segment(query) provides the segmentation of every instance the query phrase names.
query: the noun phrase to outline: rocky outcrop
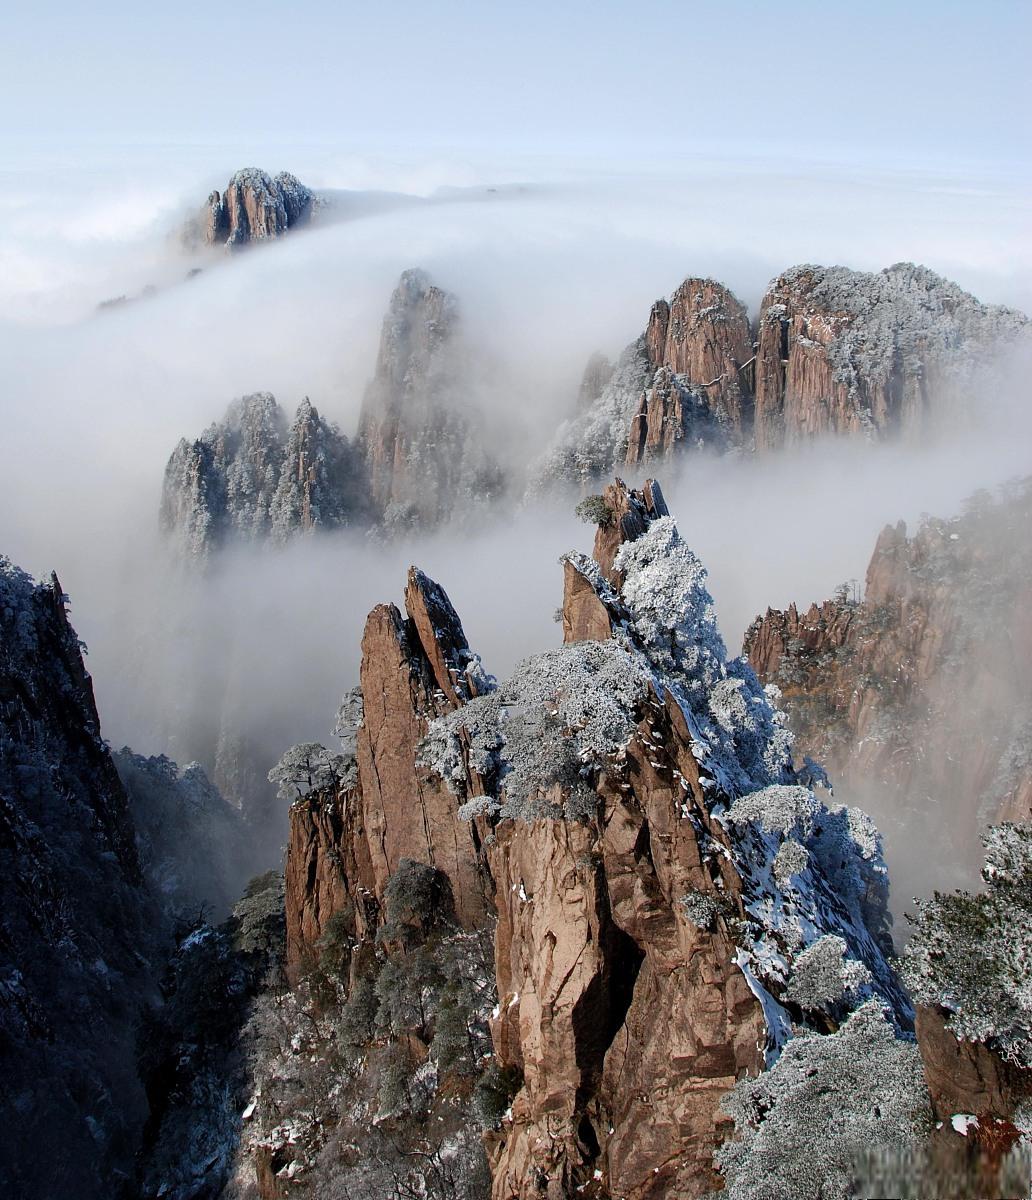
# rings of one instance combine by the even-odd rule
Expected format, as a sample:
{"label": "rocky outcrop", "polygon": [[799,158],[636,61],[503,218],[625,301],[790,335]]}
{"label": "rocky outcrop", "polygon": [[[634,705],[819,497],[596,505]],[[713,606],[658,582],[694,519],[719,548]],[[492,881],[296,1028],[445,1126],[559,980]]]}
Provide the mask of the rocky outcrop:
{"label": "rocky outcrop", "polygon": [[413,568],[406,591],[407,621],[394,606],[378,606],[369,616],[363,638],[361,680],[365,716],[358,737],[357,754],[362,808],[371,864],[373,893],[379,897],[403,858],[415,859],[445,872],[451,883],[456,912],[463,923],[471,924],[484,917],[486,896],[475,827],[458,822],[456,799],[443,781],[419,763],[417,750],[426,734],[428,721],[454,708],[459,696],[474,689],[479,660],[472,659],[461,626],[443,591]]}
{"label": "rocky outcrop", "polygon": [[288,967],[295,972],[300,963],[314,952],[331,916],[345,912],[359,939],[369,932],[364,905],[354,906],[363,880],[371,883],[372,875],[367,858],[360,863],[354,861],[354,852],[364,849],[364,838],[353,826],[360,815],[360,805],[354,791],[315,792],[291,807],[285,871],[285,901]]}
{"label": "rocky outcrop", "polygon": [[[605,580],[618,591],[623,582],[623,575],[616,565],[616,557],[624,543],[633,541],[643,535],[653,521],[670,515],[659,484],[653,480],[647,480],[639,492],[630,489],[618,478],[615,483],[606,487],[602,495],[608,517],[597,527],[593,550],[593,558]],[[573,566],[571,559],[563,565]]]}
{"label": "rocky outcrop", "polygon": [[369,507],[361,458],[335,425],[324,420],[306,397],[299,406],[291,427],[271,393],[254,393],[232,403],[222,421],[211,426],[196,441],[181,440],[166,465],[159,522],[180,556],[204,563],[222,545],[245,542],[286,541],[294,536],[366,522]]}
{"label": "rocky outcrop", "polygon": [[916,1032],[934,1112],[938,1120],[948,1123],[956,1113],[1011,1121],[1017,1109],[1032,1093],[1032,1072],[1018,1068],[981,1041],[961,1040],[946,1027],[951,1014],[938,1006],[918,1006],[916,1017]]}
{"label": "rocky outcrop", "polygon": [[18,1128],[0,1150],[0,1191],[9,1196],[80,1195],[90,1200],[129,1195],[126,1180],[146,1115],[146,1098],[135,1069],[135,1027],[145,1006],[156,999],[151,956],[162,924],[156,906],[146,892],[127,799],[102,735],[91,683],[58,579],[39,585],[0,556],[0,903],[4,915],[0,935],[0,1051],[5,1111]]}
{"label": "rocky outcrop", "polygon": [[376,919],[387,885],[404,858],[442,870],[450,882],[455,914],[463,926],[482,924],[489,905],[490,885],[477,826],[457,821],[457,800],[443,780],[420,763],[419,750],[430,721],[491,688],[491,681],[468,646],[460,621],[443,589],[415,568],[410,569],[405,596],[406,616],[393,605],[379,605],[368,616],[362,642],[361,687],[364,713],[356,735],[357,782],[354,786],[312,792],[292,806],[286,872],[288,961],[296,964],[315,946],[330,916],[345,909],[357,940],[375,934]]}
{"label": "rocky outcrop", "polygon": [[[567,1197],[597,1180],[603,1194],[631,1197],[695,1196],[721,1186],[712,1155],[730,1128],[719,1101],[742,1074],[759,1072],[777,1035],[732,929],[751,911],[755,866],[714,812],[714,782],[690,730],[693,714],[672,688],[648,686],[634,732],[617,760],[608,762],[595,781],[596,811],[585,823],[530,818],[499,821],[488,851],[499,906],[496,951],[499,1010],[493,1026],[498,1061],[522,1072],[524,1083],[500,1132],[488,1141],[495,1197]],[[650,481],[640,494],[617,482],[604,493],[613,518],[598,530],[595,560],[567,559],[564,632],[571,643],[587,636],[585,588],[592,585],[598,607],[592,615],[597,633],[623,639],[635,620],[623,596],[635,595],[632,566],[617,551],[671,522],[658,486]]]}
{"label": "rocky outcrop", "polygon": [[404,272],[391,298],[382,331],[375,373],[364,397],[359,428],[374,507],[388,531],[435,526],[459,511],[473,510],[499,493],[505,480],[489,447],[483,419],[468,399],[475,369],[469,349],[461,341],[456,297],[431,283],[425,271],[409,270]]}
{"label": "rocky outcrop", "polygon": [[[656,483],[634,493],[618,482],[604,493],[610,517],[598,530],[597,561],[573,554],[566,560],[565,646],[525,661],[510,680],[496,687],[471,656],[457,616],[442,590],[413,569],[406,593],[406,617],[390,605],[372,610],[363,639],[363,716],[357,731],[357,786],[306,797],[293,806],[287,870],[288,936],[295,965],[315,951],[337,913],[347,929],[352,989],[364,945],[396,937],[384,915],[400,879],[432,869],[446,877],[459,923],[471,930],[495,925],[494,1077],[510,1088],[486,1135],[495,1198],[572,1197],[587,1187],[624,1197],[700,1196],[720,1185],[714,1155],[731,1126],[719,1103],[739,1077],[760,1072],[795,1027],[829,1028],[825,1000],[792,1001],[791,965],[815,939],[832,935],[864,970],[856,1000],[878,994],[902,1029],[911,1011],[882,953],[884,885],[874,830],[855,840],[864,818],[824,807],[794,779],[784,730],[747,665],[726,657],[699,564],[680,540]],[[657,626],[654,603],[670,597]]]}
{"label": "rocky outcrop", "polygon": [[645,333],[627,348],[614,368],[596,354],[586,369],[574,415],[561,426],[547,451],[531,470],[532,493],[564,479],[583,486],[617,469],[642,467],[695,448],[765,452],[826,435],[917,436],[949,421],[971,421],[971,396],[999,381],[1000,355],[1015,345],[1028,346],[1032,327],[1022,313],[984,304],[926,268],[904,262],[877,273],[808,265],[791,268],[769,284],[754,329],[744,307],[725,286],[708,279],[688,278],[669,299],[654,303]]}
{"label": "rocky outcrop", "polygon": [[357,437],[352,443],[304,397],[289,429],[283,411],[270,392],[255,393],[232,402],[223,420],[211,426],[196,440],[181,439],[166,466],[159,521],[181,557],[206,562],[218,548],[233,543],[285,542],[297,535],[349,526],[376,527],[388,534],[431,528],[449,520],[472,520],[505,489],[506,477],[488,446],[489,435],[482,415],[469,398],[474,386],[476,356],[460,343],[456,301],[420,271],[404,272],[385,317],[375,375],[364,398]]}
{"label": "rocky outcrop", "polygon": [[[707,931],[689,921],[678,901],[696,893],[740,904],[742,882],[732,873],[712,875],[699,843],[720,829],[708,820],[699,830],[679,816],[684,806],[676,774],[680,764],[697,773],[686,744],[679,747],[665,708],[641,724],[627,754],[626,775],[604,781],[601,830],[575,822],[503,823],[490,852],[500,910],[495,952],[500,1006],[494,1039],[500,1062],[520,1066],[525,1083],[498,1138],[488,1145],[494,1170],[493,1196],[570,1196],[599,1170],[608,1194],[632,1197],[702,1194],[719,1185],[711,1157],[727,1130],[718,1103],[741,1073],[761,1071],[766,1034],[762,1007],[734,962],[736,950],[726,928]],[[670,757],[652,747],[666,743]]]}
{"label": "rocky outcrop", "polygon": [[624,351],[615,367],[599,354],[592,357],[584,373],[575,415],[561,426],[544,456],[531,469],[532,492],[564,479],[583,485],[625,465],[633,468],[700,446],[721,450],[749,444],[752,414],[752,338],[746,310],[728,289],[711,279],[687,278],[669,299],[654,303],[645,332]]}
{"label": "rocky outcrop", "polygon": [[[1025,533],[1032,509],[1028,483],[1011,487],[996,501],[984,494],[973,498],[963,515],[953,520],[926,520],[911,538],[902,523],[881,532],[869,566],[862,603],[844,588],[838,597],[801,612],[794,606],[759,617],[746,634],[745,651],[760,677],[779,686],[801,752],[823,761],[844,793],[878,803],[899,822],[904,835],[915,820],[938,850],[931,858],[945,862],[965,861],[972,872],[979,860],[976,826],[1004,820],[1029,820],[1032,789],[1032,624],[1029,619],[1032,569]],[[927,797],[935,796],[938,816],[933,828],[926,827]]]}
{"label": "rocky outcrop", "polygon": [[664,374],[655,376],[651,390],[642,397],[628,437],[628,465],[668,456],[682,440],[699,436],[695,429],[709,420],[735,446],[747,441],[751,422],[752,382],[750,368],[753,358],[751,329],[745,308],[727,288],[709,279],[688,278],[670,299],[654,303],[644,338],[650,363]]}
{"label": "rocky outcrop", "polygon": [[235,172],[222,195],[216,190],[208,198],[205,220],[204,239],[207,244],[235,249],[280,236],[306,221],[310,216],[315,199],[314,193],[291,174],[283,171],[274,177],[257,168],[248,168]]}
{"label": "rocky outcrop", "polygon": [[956,285],[925,268],[902,262],[875,274],[838,267],[799,266],[785,272],[771,283],[761,305],[756,356],[755,445],[760,452],[829,434],[862,434],[866,436],[920,435],[938,421],[970,403],[971,395],[988,382],[988,372],[1002,347],[1029,332],[1027,319],[1012,310],[982,304]]}

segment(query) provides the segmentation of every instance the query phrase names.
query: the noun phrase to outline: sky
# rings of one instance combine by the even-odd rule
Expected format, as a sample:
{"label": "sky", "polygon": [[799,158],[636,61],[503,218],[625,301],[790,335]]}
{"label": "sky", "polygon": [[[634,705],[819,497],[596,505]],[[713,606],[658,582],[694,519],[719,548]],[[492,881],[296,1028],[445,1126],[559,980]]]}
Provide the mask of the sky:
{"label": "sky", "polygon": [[[164,465],[180,436],[195,437],[238,395],[269,389],[290,415],[304,395],[351,436],[375,358],[384,308],[400,271],[419,265],[459,297],[464,330],[494,367],[482,402],[519,430],[506,452],[524,466],[570,410],[589,354],[616,354],[643,330],[651,304],[690,275],[709,275],[729,285],[755,316],[768,281],[792,264],[817,261],[873,271],[899,261],[921,262],[985,300],[1032,311],[1032,169],[1027,132],[1032,4],[1007,2],[681,3],[329,3],[165,6],[102,2],[7,6],[0,44],[0,551],[39,576],[56,567],[86,643],[107,738],[182,760],[205,753],[186,735],[195,716],[209,733],[230,710],[273,761],[292,740],[327,739],[339,696],[356,681],[362,620],[373,603],[400,599],[408,563],[417,562],[448,589],[489,669],[505,675],[522,656],[556,643],[561,551],[591,544],[568,496],[506,512],[482,528],[383,547],[354,535],[298,544],[280,556],[241,552],[211,581],[176,574],[156,526]],[[827,597],[842,580],[861,577],[884,523],[955,512],[967,493],[1032,469],[1027,365],[973,409],[977,426],[923,447],[824,446],[763,463],[701,459],[663,482],[685,534],[707,564],[722,626],[733,650],[756,612]],[[208,196],[242,166],[291,171],[315,189],[363,192],[361,218],[328,220],[240,257],[186,249],[180,233]],[[98,313],[100,302],[121,295],[136,300]]]}
{"label": "sky", "polygon": [[1032,87],[1027,66],[1032,10],[1026,0],[906,0],[755,2],[524,0],[518,4],[399,0],[384,4],[303,0],[290,6],[257,0],[243,8],[187,0],[172,6],[107,1],[43,3],[8,5],[0,41],[0,138],[22,155],[59,158],[99,146],[319,144],[369,151],[554,156],[555,160],[660,161],[702,149],[725,155],[767,153],[855,162],[865,156],[896,164],[952,166],[980,163],[1004,172],[1027,168]]}

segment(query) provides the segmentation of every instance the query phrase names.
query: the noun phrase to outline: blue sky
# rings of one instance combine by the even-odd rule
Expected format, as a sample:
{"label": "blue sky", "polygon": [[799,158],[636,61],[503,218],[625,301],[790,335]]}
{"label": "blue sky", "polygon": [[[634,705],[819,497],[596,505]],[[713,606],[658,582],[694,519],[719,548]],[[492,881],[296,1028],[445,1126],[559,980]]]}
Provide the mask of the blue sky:
{"label": "blue sky", "polygon": [[691,2],[616,3],[609,0],[499,4],[398,0],[391,4],[318,2],[225,4],[23,3],[7,8],[0,45],[0,135],[11,149],[68,151],[101,145],[322,144],[369,152],[455,152],[571,156],[623,164],[702,150],[918,165],[984,163],[1023,172],[1029,161],[1028,118],[1032,105],[1027,56],[1032,33],[1032,5],[1026,0],[795,3]]}

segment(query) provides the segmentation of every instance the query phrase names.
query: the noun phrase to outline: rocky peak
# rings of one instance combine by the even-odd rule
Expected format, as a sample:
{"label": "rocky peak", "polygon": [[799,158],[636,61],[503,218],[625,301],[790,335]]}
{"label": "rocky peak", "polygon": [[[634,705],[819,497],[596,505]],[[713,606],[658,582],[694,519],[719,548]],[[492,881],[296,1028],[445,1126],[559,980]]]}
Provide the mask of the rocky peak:
{"label": "rocky peak", "polygon": [[493,682],[470,649],[460,621],[444,589],[415,567],[409,570],[404,615],[393,605],[378,605],[368,616],[362,641],[361,681],[362,713],[355,744],[357,777],[354,783],[314,792],[293,806],[286,876],[289,961],[296,963],[318,939],[329,916],[347,906],[357,936],[374,933],[384,890],[403,858],[425,863],[443,871],[449,880],[456,915],[465,925],[482,921],[489,889],[476,829],[457,821],[457,801],[442,781],[420,764],[418,751],[431,720],[492,689]]}
{"label": "rocky peak", "polygon": [[[455,296],[432,283],[427,273],[420,269],[410,269],[403,272],[391,297],[383,323],[375,378],[393,388],[418,388],[446,367],[442,361],[458,330],[458,302]],[[401,401],[396,392],[390,398]]]}
{"label": "rocky peak", "polygon": [[[653,480],[647,480],[640,491],[629,489],[618,477],[596,500],[597,525],[593,554],[593,562],[601,579],[576,556],[565,556],[564,561],[564,594],[562,621],[565,643],[607,639],[613,635],[613,612],[624,576],[614,565],[616,556],[623,544],[644,534],[653,520],[669,515],[659,484]],[[600,580],[612,589],[604,603],[600,595]]]}
{"label": "rocky peak", "polygon": [[[883,529],[869,562],[863,599],[843,587],[837,597],[804,609],[769,610],[749,628],[744,649],[761,678],[780,687],[800,751],[825,763],[843,794],[868,795],[875,790],[904,842],[914,835],[917,824],[937,848],[931,860],[966,864],[970,876],[978,863],[977,827],[1002,820],[1028,820],[1032,801],[1032,700],[1027,683],[1032,666],[1032,629],[1028,606],[1032,576],[1025,533],[1032,493],[1027,482],[1008,486],[998,497],[972,496],[961,516],[951,520],[927,519],[910,536],[903,522]],[[935,795],[940,818],[927,829],[926,802]],[[908,895],[934,882],[922,874],[906,881]]]}
{"label": "rocky peak", "polygon": [[756,366],[755,446],[760,452],[825,434],[862,434],[879,437],[917,433],[967,401],[981,379],[982,386],[1000,348],[1029,333],[1028,319],[1010,309],[983,305],[953,283],[922,267],[902,262],[875,274],[809,264],[790,269],[772,282],[761,305]]}
{"label": "rocky peak", "polygon": [[585,371],[575,415],[560,427],[551,446],[532,472],[532,489],[566,478],[583,485],[624,465],[635,466],[703,445],[720,450],[747,444],[751,433],[752,339],[746,310],[728,289],[712,280],[690,277],[679,286],[669,301],[661,299],[653,305],[644,334],[626,348],[615,367],[599,356],[594,356]]}
{"label": "rocky peak", "polygon": [[497,495],[503,484],[503,476],[487,446],[487,432],[481,415],[469,403],[472,363],[468,348],[461,341],[456,297],[435,285],[421,269],[403,272],[391,298],[383,325],[375,374],[364,397],[358,430],[369,474],[371,499],[387,530],[434,526],[452,515],[461,498],[463,512]]}
{"label": "rocky peak", "polygon": [[[676,289],[670,301],[660,300],[653,306],[644,338],[650,362],[656,370],[666,367],[671,376],[682,377],[686,389],[702,396],[706,409],[713,413],[737,445],[747,436],[751,419],[751,374],[748,369],[753,359],[752,340],[746,309],[726,287],[710,279],[688,278]],[[647,410],[639,415],[638,426],[632,426],[628,450],[639,459],[647,452],[662,455],[670,450],[675,432],[649,421]]]}
{"label": "rocky peak", "polygon": [[222,422],[215,423],[195,441],[181,440],[166,466],[160,513],[161,526],[183,557],[206,561],[214,550],[230,542],[286,541],[296,534],[340,527],[365,520],[368,506],[361,460],[336,426],[324,420],[306,397],[300,404],[293,424],[288,428],[283,411],[271,393],[256,393],[232,402]]}
{"label": "rocky peak", "polygon": [[714,621],[703,568],[681,540],[654,481],[635,492],[618,481],[604,493],[612,517],[599,532],[596,560],[572,554],[566,559],[605,616],[608,637],[577,641],[532,657],[497,687],[482,675],[447,596],[421,573],[410,571],[405,616],[391,605],[372,610],[363,640],[363,715],[357,738],[358,781],[351,791],[295,804],[288,867],[288,916],[295,944],[308,943],[335,903],[352,916],[355,937],[369,936],[391,879],[412,860],[444,872],[460,919],[474,927],[495,915],[496,1008],[491,1024],[499,1078],[519,1081],[506,1113],[486,1136],[496,1200],[567,1196],[597,1180],[604,1193],[629,1197],[696,1196],[720,1185],[714,1156],[729,1127],[720,1100],[742,1074],[761,1071],[798,1027],[827,1029],[828,1000],[795,1001],[792,980],[806,951],[823,938],[851,964],[857,993],[834,1001],[837,1015],[875,994],[903,1027],[911,1013],[884,957],[884,881],[876,834],[860,815],[824,807],[797,779],[788,760],[789,736],[746,663],[728,657]]}
{"label": "rocky peak", "polygon": [[643,535],[654,520],[670,515],[659,484],[654,479],[647,480],[640,491],[629,488],[618,478],[602,492],[606,508],[611,515],[596,529],[593,556],[605,579],[618,590],[623,581],[621,573],[615,566],[615,559],[622,545]]}
{"label": "rocky peak", "polygon": [[974,411],[969,398],[996,382],[1000,351],[1029,341],[1032,327],[1022,313],[980,303],[957,286],[926,269],[903,262],[876,274],[807,264],[789,269],[771,283],[762,302],[755,344],[746,310],[728,289],[710,279],[688,278],[671,296],[653,304],[644,334],[626,349],[614,369],[602,372],[594,359],[586,371],[574,415],[560,426],[548,450],[531,470],[532,493],[563,479],[585,486],[623,465],[636,467],[692,449],[764,451],[829,434],[859,434],[878,438],[918,434],[947,419],[971,420]]}
{"label": "rocky peak", "polygon": [[280,236],[305,221],[309,216],[315,199],[314,193],[291,174],[283,171],[274,177],[254,167],[235,172],[222,195],[216,190],[208,198],[204,240],[210,245],[222,245],[233,249]]}

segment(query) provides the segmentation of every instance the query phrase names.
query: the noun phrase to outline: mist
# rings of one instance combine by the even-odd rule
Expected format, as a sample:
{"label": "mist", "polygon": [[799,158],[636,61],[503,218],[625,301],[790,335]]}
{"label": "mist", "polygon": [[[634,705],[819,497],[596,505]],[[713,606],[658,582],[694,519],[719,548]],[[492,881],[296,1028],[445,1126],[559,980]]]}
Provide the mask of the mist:
{"label": "mist", "polygon": [[[572,405],[586,358],[597,349],[614,356],[643,329],[651,302],[694,273],[726,282],[754,312],[770,278],[796,261],[837,262],[867,270],[912,258],[955,280],[982,299],[1032,309],[1032,242],[1017,194],[1006,182],[885,170],[859,175],[831,166],[699,160],[631,178],[611,169],[437,161],[402,163],[317,159],[306,161],[275,162],[318,188],[362,189],[338,218],[236,257],[185,253],[175,237],[181,223],[240,162],[173,161],[160,178],[126,163],[113,177],[69,167],[16,174],[8,190],[0,261],[15,268],[0,276],[3,439],[0,449],[0,550],[36,575],[57,569],[88,657],[107,740],[143,753],[209,761],[227,713],[251,743],[264,771],[295,740],[329,741],[339,697],[357,682],[362,624],[374,604],[401,600],[407,566],[415,563],[446,587],[486,668],[503,677],[523,657],[560,641],[561,552],[589,548],[594,530],[575,519],[573,494],[525,505],[516,496],[474,528],[385,544],[358,534],[321,535],[284,549],[228,551],[209,575],[192,575],[170,562],[156,525],[163,467],[180,436],[195,437],[240,394],[270,390],[289,414],[304,395],[351,436],[375,359],[383,312],[399,272],[417,264],[459,296],[465,337],[491,366],[473,399],[503,436],[510,465],[520,467],[539,453]],[[978,423],[917,447],[837,441],[762,459],[691,457],[661,479],[682,533],[707,565],[721,627],[733,653],[752,617],[769,607],[825,599],[843,579],[862,579],[878,532],[885,523],[954,513],[967,494],[1032,470],[1027,371],[1017,364],[986,395],[972,398]],[[75,211],[62,202],[70,172],[78,188]],[[95,305],[119,294],[138,298],[98,313]]]}

